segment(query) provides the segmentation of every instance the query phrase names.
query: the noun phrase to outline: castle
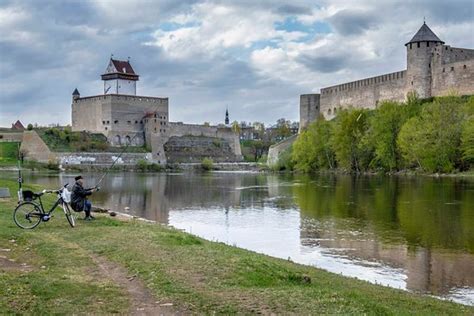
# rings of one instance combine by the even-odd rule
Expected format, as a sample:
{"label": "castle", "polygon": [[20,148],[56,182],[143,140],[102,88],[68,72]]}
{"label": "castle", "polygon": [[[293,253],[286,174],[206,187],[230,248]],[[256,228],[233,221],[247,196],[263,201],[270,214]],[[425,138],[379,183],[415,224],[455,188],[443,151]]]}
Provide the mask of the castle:
{"label": "castle", "polygon": [[170,162],[197,162],[206,157],[212,157],[216,162],[231,161],[240,161],[242,158],[238,133],[234,133],[230,127],[224,125],[208,126],[169,121],[169,99],[164,97],[136,96],[138,76],[129,61],[122,61],[111,58],[105,72],[101,77],[103,81],[103,94],[92,96],[82,97],[76,88],[72,95],[72,130],[104,134],[107,138],[109,143],[114,146],[146,146],[151,149],[153,160],[161,165]]}
{"label": "castle", "polygon": [[333,119],[339,110],[350,107],[360,107],[374,109],[383,100],[404,101],[408,93],[415,92],[419,98],[426,98],[445,95],[452,91],[465,95],[474,94],[474,49],[457,48],[447,45],[424,23],[411,40],[405,44],[407,52],[407,69],[395,72],[328,87],[322,88],[319,94],[305,94],[300,96],[300,131],[322,114],[326,119]]}

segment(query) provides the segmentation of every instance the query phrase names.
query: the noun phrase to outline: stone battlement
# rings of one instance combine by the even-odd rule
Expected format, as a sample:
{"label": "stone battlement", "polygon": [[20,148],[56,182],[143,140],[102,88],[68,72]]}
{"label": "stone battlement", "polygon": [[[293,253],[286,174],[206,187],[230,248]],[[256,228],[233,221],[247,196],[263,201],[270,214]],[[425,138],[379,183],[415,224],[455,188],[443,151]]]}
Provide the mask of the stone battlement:
{"label": "stone battlement", "polygon": [[128,95],[112,94],[108,94],[106,95],[98,95],[78,98],[73,101],[75,103],[95,101],[111,99],[115,100],[126,101],[137,101],[142,102],[159,103],[163,103],[168,101],[168,97],[160,97],[138,96]]}
{"label": "stone battlement", "polygon": [[346,83],[328,87],[321,89],[321,95],[323,95],[340,92],[341,91],[352,90],[361,88],[362,89],[368,86],[385,83],[389,81],[404,80],[406,74],[406,70],[402,70],[404,71],[399,71],[382,75],[367,78]]}

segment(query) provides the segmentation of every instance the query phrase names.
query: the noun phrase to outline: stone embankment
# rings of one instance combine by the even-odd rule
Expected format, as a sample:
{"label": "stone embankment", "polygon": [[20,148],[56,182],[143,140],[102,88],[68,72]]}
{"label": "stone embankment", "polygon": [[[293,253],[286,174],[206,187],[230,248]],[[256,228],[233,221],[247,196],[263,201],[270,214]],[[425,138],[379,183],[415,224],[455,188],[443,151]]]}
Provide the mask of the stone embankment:
{"label": "stone embankment", "polygon": [[294,143],[298,136],[297,134],[293,135],[286,139],[276,144],[272,145],[269,149],[267,160],[267,165],[271,167],[272,166],[276,165],[278,163],[279,157],[283,152],[290,148],[290,146]]}

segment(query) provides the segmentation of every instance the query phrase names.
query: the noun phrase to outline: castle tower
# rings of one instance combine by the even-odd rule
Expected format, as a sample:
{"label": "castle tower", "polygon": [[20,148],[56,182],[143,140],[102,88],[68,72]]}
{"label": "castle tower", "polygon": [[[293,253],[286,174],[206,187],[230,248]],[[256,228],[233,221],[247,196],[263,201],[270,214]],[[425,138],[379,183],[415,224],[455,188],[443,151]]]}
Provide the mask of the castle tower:
{"label": "castle tower", "polygon": [[225,125],[229,125],[229,116],[228,109],[226,109],[225,118]]}
{"label": "castle tower", "polygon": [[73,91],[72,96],[73,101],[75,101],[80,98],[80,94],[77,88]]}
{"label": "castle tower", "polygon": [[444,44],[432,30],[424,23],[411,40],[407,43],[405,45],[407,49],[407,65],[406,88],[407,92],[414,91],[417,93],[418,97],[423,98],[431,97],[432,75],[432,55],[435,47]]}
{"label": "castle tower", "polygon": [[129,61],[125,61],[115,60],[111,58],[108,65],[105,73],[101,77],[104,82],[104,94],[113,94],[132,95],[136,95],[136,83],[139,79],[139,77],[134,71]]}

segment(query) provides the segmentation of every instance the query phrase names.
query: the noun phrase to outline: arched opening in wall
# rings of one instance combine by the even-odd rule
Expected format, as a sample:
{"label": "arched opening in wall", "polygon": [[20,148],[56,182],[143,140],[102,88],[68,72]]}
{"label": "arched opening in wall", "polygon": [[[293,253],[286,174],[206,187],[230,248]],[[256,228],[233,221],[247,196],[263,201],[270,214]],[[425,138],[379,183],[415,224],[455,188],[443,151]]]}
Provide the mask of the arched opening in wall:
{"label": "arched opening in wall", "polygon": [[121,139],[120,135],[116,135],[114,140],[114,144],[117,145],[121,145]]}
{"label": "arched opening in wall", "polygon": [[328,115],[332,115],[331,109],[328,110]]}
{"label": "arched opening in wall", "polygon": [[335,106],[333,110],[334,115],[336,115],[337,111],[337,109]]}
{"label": "arched opening in wall", "polygon": [[131,140],[130,136],[127,135],[125,138],[125,143],[126,145],[130,145],[131,144]]}
{"label": "arched opening in wall", "polygon": [[467,66],[465,65],[463,65],[463,69],[467,69]]}

